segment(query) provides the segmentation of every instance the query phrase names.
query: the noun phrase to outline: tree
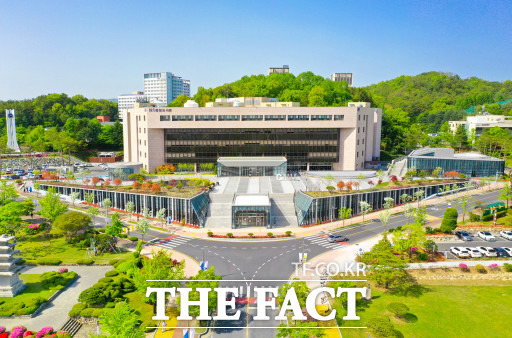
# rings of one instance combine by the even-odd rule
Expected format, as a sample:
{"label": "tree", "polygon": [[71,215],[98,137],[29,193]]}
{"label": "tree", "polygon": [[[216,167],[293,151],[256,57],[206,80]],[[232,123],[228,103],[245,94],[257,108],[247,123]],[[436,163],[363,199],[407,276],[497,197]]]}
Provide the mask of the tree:
{"label": "tree", "polygon": [[363,217],[363,223],[364,221],[364,216],[368,213],[372,211],[372,209],[369,203],[365,201],[360,201],[359,203],[360,205],[361,213]]}
{"label": "tree", "polygon": [[[463,212],[462,222],[464,223],[466,211],[467,211],[467,205],[469,200],[469,196],[468,195],[464,195],[459,198],[461,199],[459,199],[462,206]],[[508,200],[507,202],[507,209],[508,207]]]}
{"label": "tree", "polygon": [[454,135],[454,142],[457,146],[459,149],[459,151],[468,147],[468,138],[466,130],[464,126],[463,125],[459,125],[456,130],[456,131]]}
{"label": "tree", "polygon": [[149,224],[146,218],[142,218],[136,225],[136,230],[140,232],[142,235],[142,240],[144,240],[144,237],[147,232],[149,229]]}
{"label": "tree", "polygon": [[[146,298],[147,287],[160,288],[181,287],[184,276],[184,261],[180,262],[172,259],[172,254],[162,250],[159,251],[153,251],[151,259],[143,259],[142,262],[143,265],[141,269],[135,269],[133,278],[137,289],[144,297],[144,302],[151,304],[156,304],[156,294],[154,293],[147,297]],[[147,280],[163,280],[160,282],[150,282]],[[169,282],[169,280],[173,280],[173,282]]]}
{"label": "tree", "polygon": [[434,177],[439,178],[443,170],[441,167],[437,167],[433,170],[432,175]]}
{"label": "tree", "polygon": [[108,334],[108,337],[115,338],[123,338],[127,337],[134,338],[143,338],[145,335],[141,327],[135,311],[125,302],[118,302],[114,309],[106,309],[99,319],[99,323],[103,332]]}
{"label": "tree", "polygon": [[501,192],[501,194],[498,199],[499,200],[505,200],[506,202],[507,210],[509,206],[509,200],[512,199],[512,181],[511,181],[503,187],[500,192]]}
{"label": "tree", "polygon": [[157,194],[160,193],[161,189],[160,185],[156,183],[153,183],[151,186],[151,191],[153,194]]}
{"label": "tree", "polygon": [[84,196],[86,202],[90,204],[93,204],[94,202],[94,195],[91,191],[91,193],[85,193]]}
{"label": "tree", "polygon": [[413,248],[418,248],[423,245],[426,239],[424,230],[421,223],[417,221],[413,223],[409,223],[403,226],[401,230],[395,230],[393,233],[393,238],[396,248],[401,252],[407,252],[411,258]]}
{"label": "tree", "polygon": [[340,180],[337,184],[337,186],[341,192],[344,188],[345,186],[345,183],[344,182]]}
{"label": "tree", "polygon": [[21,229],[22,221],[21,216],[25,214],[25,208],[21,202],[12,201],[0,207],[0,225],[1,229],[7,233],[10,233],[16,236],[16,232]]}
{"label": "tree", "polygon": [[[192,276],[187,284],[188,287],[192,289],[189,295],[189,299],[193,301],[199,301],[199,293],[196,288],[211,288],[212,290],[208,295],[208,309],[217,309],[217,292],[213,292],[213,289],[219,287],[219,281],[223,279],[220,275],[216,275],[214,267],[211,267],[207,270],[201,270],[194,276]],[[190,306],[190,315],[196,318],[199,314],[199,306]]]}
{"label": "tree", "polygon": [[381,169],[379,169],[376,174],[377,177],[379,181],[382,181],[384,179],[385,175],[384,171]]}
{"label": "tree", "polygon": [[301,281],[296,278],[290,283],[286,283],[279,287],[278,292],[277,300],[280,307],[282,307],[287,294],[289,289],[293,288],[297,297],[299,304],[301,308],[306,308],[306,301],[307,297],[311,291],[311,290],[307,285],[305,281]]}
{"label": "tree", "polygon": [[119,237],[119,236],[122,232],[124,227],[122,223],[118,212],[114,212],[114,213],[111,218],[111,224],[107,225],[105,233],[115,237]]}
{"label": "tree", "polygon": [[130,220],[131,222],[131,218],[133,213],[135,209],[135,204],[133,202],[129,201],[128,201],[125,206],[125,208],[126,212],[130,213]]}
{"label": "tree", "polygon": [[338,215],[339,219],[341,219],[343,223],[343,228],[345,223],[344,223],[346,219],[350,218],[352,211],[352,209],[344,206],[338,210]]}
{"label": "tree", "polygon": [[384,227],[384,231],[387,231],[387,224],[389,221],[391,215],[390,211],[386,209],[386,210],[381,211],[379,214],[379,219],[381,223]]}
{"label": "tree", "polygon": [[156,218],[162,223],[162,227],[164,225],[166,218],[166,209],[164,208],[160,209],[159,209],[156,214]]}
{"label": "tree", "polygon": [[391,209],[394,205],[394,199],[390,197],[385,197],[384,200],[383,207],[386,209]]}
{"label": "tree", "polygon": [[371,333],[375,337],[403,337],[403,335],[400,331],[396,330],[392,322],[391,322],[386,318],[373,318],[367,322],[367,326]]}
{"label": "tree", "polygon": [[100,178],[98,177],[93,177],[92,180],[93,187],[94,185],[95,187],[100,180]]}
{"label": "tree", "polygon": [[70,194],[70,198],[72,202],[73,208],[75,205],[75,201],[79,198],[80,194],[79,192],[73,192]]}
{"label": "tree", "polygon": [[328,174],[323,178],[327,181],[327,185],[331,185],[330,183],[335,180],[334,176],[332,174]]}
{"label": "tree", "polygon": [[107,218],[108,216],[108,212],[112,204],[111,200],[109,198],[105,198],[102,202],[104,209],[105,207],[106,213]]}
{"label": "tree", "polygon": [[404,208],[405,208],[405,204],[411,200],[412,198],[412,197],[405,193],[400,196],[400,201],[404,204]]}
{"label": "tree", "polygon": [[[122,184],[122,180],[119,178],[115,178],[113,182],[117,189],[118,189],[121,184]],[[117,169],[119,169],[118,167]]]}
{"label": "tree", "polygon": [[30,197],[26,197],[21,203],[21,204],[23,208],[23,215],[27,216],[34,212],[36,206],[35,205],[34,200]]}
{"label": "tree", "polygon": [[332,193],[335,189],[335,187],[331,186],[327,186],[326,189],[329,193]]}
{"label": "tree", "polygon": [[0,205],[4,205],[10,202],[15,200],[18,196],[16,189],[13,184],[8,183],[7,180],[0,180]]}
{"label": "tree", "polygon": [[444,214],[442,222],[440,228],[443,232],[447,232],[448,233],[452,231],[457,227],[457,223],[458,213],[456,209],[454,208],[447,208]]}
{"label": "tree", "polygon": [[414,195],[418,203],[418,209],[420,206],[420,202],[423,197],[424,197],[425,193],[425,191],[423,190],[418,190],[418,191],[414,193]]}
{"label": "tree", "polygon": [[382,238],[371,250],[362,254],[361,258],[361,262],[365,263],[369,272],[369,279],[374,280],[378,285],[383,286],[387,289],[391,287],[398,287],[408,280],[408,276],[405,270],[406,264],[402,259],[394,254],[393,248],[386,235]]}
{"label": "tree", "polygon": [[87,231],[91,226],[92,224],[90,216],[79,212],[70,212],[61,215],[56,218],[52,228],[51,233],[58,235],[64,235],[69,244],[72,240],[78,233]]}
{"label": "tree", "polygon": [[96,216],[100,214],[99,208],[94,206],[87,209],[87,213],[93,218],[94,225],[96,224],[95,219]]}
{"label": "tree", "polygon": [[68,211],[68,207],[64,204],[60,202],[60,196],[53,187],[50,187],[47,192],[45,196],[40,201],[41,211],[41,215],[48,220],[51,224],[61,215]]}

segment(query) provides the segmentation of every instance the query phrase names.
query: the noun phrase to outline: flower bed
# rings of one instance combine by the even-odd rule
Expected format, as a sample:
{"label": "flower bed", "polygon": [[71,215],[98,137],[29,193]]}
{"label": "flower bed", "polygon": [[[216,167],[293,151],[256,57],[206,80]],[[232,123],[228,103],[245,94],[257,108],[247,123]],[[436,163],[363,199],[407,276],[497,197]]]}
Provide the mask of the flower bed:
{"label": "flower bed", "polygon": [[71,338],[70,334],[64,331],[56,331],[50,326],[44,327],[37,332],[28,330],[25,326],[17,326],[12,328],[10,332],[4,327],[0,325],[0,338],[18,338],[27,337],[34,338],[32,337],[39,338],[47,337],[64,338]]}
{"label": "flower bed", "polygon": [[[265,239],[271,238],[267,235],[259,235],[261,236],[255,235],[251,236],[245,235],[240,236],[238,235],[229,236],[225,235],[213,235],[209,237],[218,238],[229,238],[252,239],[258,239],[267,238]],[[276,238],[291,237],[286,234],[275,234],[271,237],[274,238]]]}

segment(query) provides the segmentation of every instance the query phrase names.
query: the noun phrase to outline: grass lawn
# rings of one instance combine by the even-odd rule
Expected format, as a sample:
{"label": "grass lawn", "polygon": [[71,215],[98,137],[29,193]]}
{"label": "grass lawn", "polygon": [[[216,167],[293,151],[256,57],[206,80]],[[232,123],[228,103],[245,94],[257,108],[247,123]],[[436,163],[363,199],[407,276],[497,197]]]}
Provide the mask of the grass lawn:
{"label": "grass lawn", "polygon": [[135,310],[135,311],[140,317],[144,325],[148,325],[146,324],[152,323],[153,326],[157,326],[158,322],[151,320],[154,313],[153,305],[145,303],[143,300],[142,294],[136,291],[128,293],[123,296],[128,299],[128,302],[131,308]]}
{"label": "grass lawn", "polygon": [[[67,243],[63,238],[52,239],[51,242],[42,236],[27,236],[24,238],[19,237],[19,243],[16,248],[17,249],[21,250],[19,256],[23,257],[28,263],[44,258],[57,258],[62,260],[62,264],[76,263],[77,260],[86,258],[86,250]],[[131,252],[123,252],[120,254],[108,253],[104,253],[100,256],[94,256],[95,263],[108,263],[111,259],[116,258],[122,259],[133,256]]]}
{"label": "grass lawn", "polygon": [[40,281],[41,274],[21,274],[20,277],[24,283],[26,287],[21,293],[14,297],[0,297],[0,301],[4,301],[7,303],[11,302],[15,302],[26,301],[38,296],[42,297],[47,299],[54,294],[58,290],[45,289]]}
{"label": "grass lawn", "polygon": [[[372,288],[372,301],[367,308],[360,308],[357,312],[361,319],[360,321],[346,321],[342,326],[363,326],[373,318],[378,317],[390,318],[396,328],[406,337],[503,337],[510,336],[510,309],[512,305],[512,286],[462,286],[428,285],[423,293],[417,297],[411,296],[407,297],[385,293],[381,289]],[[409,312],[418,317],[417,321],[408,323],[395,318],[387,309],[387,305],[393,302],[400,302],[406,304],[409,308]],[[368,337],[368,331],[364,329],[347,329],[342,331],[344,337]],[[346,311],[340,309],[340,305],[336,303],[337,314],[343,316]]]}

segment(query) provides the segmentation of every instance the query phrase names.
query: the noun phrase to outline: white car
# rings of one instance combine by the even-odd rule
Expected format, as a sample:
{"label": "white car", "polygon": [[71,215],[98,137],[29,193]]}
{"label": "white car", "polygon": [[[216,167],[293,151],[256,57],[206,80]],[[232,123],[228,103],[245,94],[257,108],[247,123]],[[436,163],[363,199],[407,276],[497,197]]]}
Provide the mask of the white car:
{"label": "white car", "polygon": [[500,237],[504,238],[508,240],[512,240],[512,231],[511,231],[504,230],[500,232]]}
{"label": "white car", "polygon": [[460,258],[465,257],[469,257],[470,255],[469,251],[466,250],[466,248],[460,247],[450,247],[450,252],[456,256]]}
{"label": "white car", "polygon": [[479,231],[478,233],[477,231],[477,236],[486,241],[496,241],[496,239],[490,232],[486,231]]}
{"label": "white car", "polygon": [[482,257],[482,254],[478,249],[470,247],[465,247],[462,249],[464,249],[469,252],[471,258],[476,258]]}
{"label": "white car", "polygon": [[480,246],[475,248],[481,252],[483,256],[488,257],[497,257],[497,252],[494,248],[488,247],[487,247]]}
{"label": "white car", "polygon": [[502,247],[502,249],[506,251],[511,257],[512,255],[512,248],[506,247]]}

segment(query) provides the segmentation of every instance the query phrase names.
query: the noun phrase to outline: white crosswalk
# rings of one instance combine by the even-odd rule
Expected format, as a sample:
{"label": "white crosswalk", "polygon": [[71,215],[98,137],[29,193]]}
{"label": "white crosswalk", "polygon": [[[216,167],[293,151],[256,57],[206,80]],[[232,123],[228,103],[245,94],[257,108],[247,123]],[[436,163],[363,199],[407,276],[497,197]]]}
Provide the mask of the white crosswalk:
{"label": "white crosswalk", "polygon": [[177,237],[161,242],[161,240],[154,241],[153,245],[167,249],[171,250],[181,245],[183,245],[187,243],[190,239],[191,238],[178,236]]}
{"label": "white crosswalk", "polygon": [[314,235],[312,236],[305,237],[306,241],[307,240],[312,244],[318,245],[331,250],[339,250],[343,249],[346,245],[341,242],[337,242],[331,243],[325,238],[318,235]]}

